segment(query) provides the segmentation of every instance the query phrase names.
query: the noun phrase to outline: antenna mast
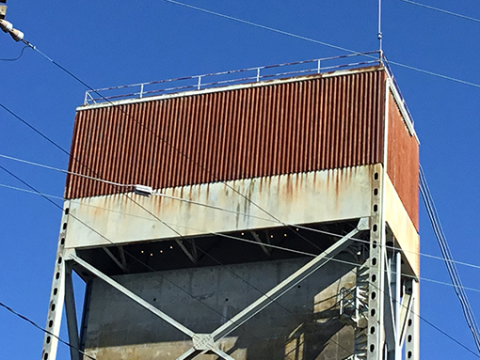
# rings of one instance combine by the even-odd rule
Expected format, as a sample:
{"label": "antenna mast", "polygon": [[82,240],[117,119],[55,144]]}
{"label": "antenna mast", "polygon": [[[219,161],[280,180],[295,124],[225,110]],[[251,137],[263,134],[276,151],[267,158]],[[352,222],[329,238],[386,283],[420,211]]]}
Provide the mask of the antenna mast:
{"label": "antenna mast", "polygon": [[381,0],[378,0],[378,33],[377,37],[379,42],[379,47],[380,57],[381,59],[383,54],[382,41],[382,35],[381,22],[382,10],[381,5]]}

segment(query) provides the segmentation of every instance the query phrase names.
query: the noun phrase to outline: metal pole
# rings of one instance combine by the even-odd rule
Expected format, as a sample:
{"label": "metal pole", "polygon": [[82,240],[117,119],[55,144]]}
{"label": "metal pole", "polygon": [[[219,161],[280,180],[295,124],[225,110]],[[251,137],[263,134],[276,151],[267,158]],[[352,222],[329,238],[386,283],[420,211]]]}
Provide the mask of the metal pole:
{"label": "metal pole", "polygon": [[394,307],[395,311],[394,313],[395,319],[395,360],[402,360],[401,345],[401,319],[400,315],[401,311],[401,253],[399,250],[395,255],[395,295],[394,293],[395,299]]}
{"label": "metal pole", "polygon": [[379,45],[380,59],[382,58],[383,47],[382,40],[382,31],[381,27],[382,13],[382,5],[381,0],[379,0],[378,3],[378,34],[377,36],[379,41]]}

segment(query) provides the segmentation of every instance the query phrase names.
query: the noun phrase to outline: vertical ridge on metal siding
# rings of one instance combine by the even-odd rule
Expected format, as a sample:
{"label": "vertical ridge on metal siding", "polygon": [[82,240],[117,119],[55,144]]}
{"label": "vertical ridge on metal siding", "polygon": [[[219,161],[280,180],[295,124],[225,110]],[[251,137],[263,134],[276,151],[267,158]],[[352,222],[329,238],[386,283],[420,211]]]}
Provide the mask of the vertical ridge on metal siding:
{"label": "vertical ridge on metal siding", "polygon": [[[325,77],[317,76],[299,81],[283,82],[270,85],[230,90],[106,107],[81,110],[76,115],[70,165],[70,171],[124,184],[141,184],[161,188],[256,177],[269,176],[362,165],[382,162],[383,145],[385,74],[379,67],[341,75]],[[104,183],[75,176],[67,176],[66,198],[88,197],[126,191]]]}
{"label": "vertical ridge on metal siding", "polygon": [[419,230],[419,196],[418,192],[419,186],[419,145],[415,136],[411,135],[405,123],[401,113],[391,92],[387,101],[389,101],[388,116],[388,138],[387,161],[387,173],[393,184],[400,199],[404,206],[416,229]]}

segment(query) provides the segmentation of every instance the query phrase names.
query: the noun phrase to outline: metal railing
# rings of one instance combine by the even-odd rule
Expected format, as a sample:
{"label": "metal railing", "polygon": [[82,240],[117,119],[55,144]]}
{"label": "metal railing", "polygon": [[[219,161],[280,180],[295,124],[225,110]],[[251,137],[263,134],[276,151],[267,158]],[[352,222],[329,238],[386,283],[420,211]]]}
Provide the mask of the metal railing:
{"label": "metal railing", "polygon": [[220,72],[151,82],[91,90],[87,91],[85,95],[84,105],[108,102],[129,99],[139,99],[148,97],[182,92],[203,90],[212,88],[243,84],[301,76],[312,75],[342,69],[351,69],[369,66],[383,62],[383,57],[379,51],[353,54],[287,63],[245,69]]}
{"label": "metal railing", "polygon": [[85,93],[84,105],[88,105],[130,99],[138,99],[161,95],[202,90],[240,84],[257,83],[262,81],[275,80],[299,76],[305,76],[345,69],[355,69],[379,64],[383,65],[393,84],[409,117],[409,121],[413,124],[412,117],[386,58],[381,50],[372,52],[360,53],[280,64],[199,75],[149,82],[90,90]]}

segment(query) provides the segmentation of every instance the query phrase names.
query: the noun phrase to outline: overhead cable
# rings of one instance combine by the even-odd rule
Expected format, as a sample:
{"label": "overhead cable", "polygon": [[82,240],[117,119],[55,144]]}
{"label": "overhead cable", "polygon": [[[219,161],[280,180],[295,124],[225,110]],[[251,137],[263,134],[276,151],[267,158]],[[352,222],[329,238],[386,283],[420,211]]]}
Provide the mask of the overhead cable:
{"label": "overhead cable", "polygon": [[[423,4],[409,0],[398,0],[409,4],[410,4],[414,5],[428,9],[436,11],[450,15],[475,22],[480,23],[480,20],[475,18],[464,15],[449,11],[439,8]],[[164,0],[167,1],[169,0]]]}
{"label": "overhead cable", "polygon": [[[159,192],[154,191],[151,195],[164,198],[204,207],[237,215],[244,216],[274,223],[284,224],[273,219],[227,209],[205,203],[179,197],[169,195]],[[0,153],[0,158],[10,160],[59,172],[75,176],[84,177],[94,181],[102,182],[124,188],[131,188],[135,185],[122,184],[95,177],[84,175],[47,165],[3,154]],[[448,260],[442,257],[415,251],[412,251],[389,245],[385,245],[387,249],[389,249],[426,257],[443,261],[449,261],[461,265],[477,269],[480,269],[480,265],[473,264],[452,259]],[[286,224],[289,226],[336,237],[342,237],[342,235],[297,224]],[[352,238],[352,240],[360,243],[369,244],[369,241],[355,238]],[[96,206],[73,200],[69,200],[85,206],[97,207]],[[124,212],[123,212],[123,214],[131,216],[138,216]],[[54,197],[60,199],[65,200],[63,197]],[[35,194],[33,191],[23,190]],[[0,184],[0,186],[6,187],[8,186]],[[103,210],[109,210],[105,208],[100,208]],[[15,189],[19,191],[23,189]]]}
{"label": "overhead cable", "polygon": [[[188,295],[219,315],[223,318],[225,318],[226,322],[231,322],[231,319],[226,318],[226,316],[205,303],[175,283],[160,273],[156,272],[161,278],[167,281]],[[63,208],[51,200],[32,186],[24,180],[7,169],[0,164],[0,168],[19,181],[40,195],[52,204],[63,212]],[[68,215],[72,217],[81,224],[86,227],[90,230],[94,232],[113,245],[115,245],[113,241],[112,241],[102,234],[97,231],[80,219],[71,213]],[[128,251],[124,250],[125,254],[140,262],[150,270],[155,273],[155,270],[144,262],[140,260]],[[242,280],[250,286],[255,289],[263,296],[269,296],[242,278]],[[337,345],[347,351],[349,351],[336,341],[332,341]],[[271,299],[273,303],[279,304],[275,299]],[[259,339],[255,334],[249,333],[250,335]],[[240,328],[241,331],[247,332],[244,328]],[[219,261],[215,259],[216,263]],[[160,221],[164,223],[161,219]]]}
{"label": "overhead cable", "polygon": [[85,352],[69,343],[53,333],[48,330],[45,329],[32,320],[26,316],[21,314],[9,306],[1,302],[0,303],[0,307],[2,307],[9,311],[11,313],[23,320],[29,323],[38,329],[47,334],[54,337],[55,338],[60,342],[75,350],[86,357],[92,360],[97,360],[97,359],[85,353]]}
{"label": "overhead cable", "polygon": [[[150,271],[154,272],[164,280],[168,282],[173,286],[177,288],[192,298],[199,302],[212,311],[224,318],[226,322],[230,321],[226,316],[212,307],[202,301],[167,277],[157,271],[143,261],[139,259],[134,255],[130,252],[124,250],[124,253],[143,265]],[[63,208],[50,199],[45,195],[41,193],[34,187],[27,182],[4,167],[0,164],[0,169],[4,171],[31,189],[36,192],[45,199],[63,212]],[[115,243],[92,227],[71,213],[69,215],[77,221],[83,226],[84,226],[101,237],[108,242],[113,245],[115,245]],[[258,337],[251,333],[248,333],[252,336],[258,338]],[[247,332],[243,327],[241,331]],[[154,279],[155,282],[159,280]]]}
{"label": "overhead cable", "polygon": [[[478,355],[474,353],[466,346],[458,340],[429,321],[423,317],[418,314],[411,312],[432,327],[468,351],[479,357]],[[160,274],[159,274],[162,278],[166,280],[176,287],[185,292],[193,298],[199,300],[187,291],[173,282],[172,282],[167,278]],[[356,266],[359,266],[359,264],[346,261],[340,259],[330,258],[330,260],[345,263]],[[10,174],[25,184],[34,189],[24,181],[4,168],[0,164],[0,169],[6,170]],[[206,304],[198,300],[203,304],[208,307],[212,310],[224,317],[224,315],[218,312]],[[91,230],[99,233],[88,225],[82,222],[82,224]],[[135,258],[133,255],[126,251],[124,252],[133,258]],[[370,283],[380,291],[382,290],[374,284]],[[399,304],[407,309],[407,307],[399,302]],[[387,292],[383,291],[386,296],[389,296]],[[263,292],[257,289],[261,294],[265,295]],[[339,346],[343,348],[341,345],[333,341],[335,343]],[[109,242],[113,244],[113,242],[106,238]],[[311,256],[317,256],[314,254],[308,254]],[[60,207],[54,203],[53,203],[56,207]],[[254,286],[247,282],[250,286]],[[149,267],[152,271],[154,270],[150,267]],[[273,302],[277,303],[275,299]],[[242,327],[241,330],[245,331]],[[71,213],[69,216],[73,216]],[[392,299],[394,300],[398,302],[398,300]],[[89,357],[94,360],[96,359]],[[59,208],[63,211],[61,207]],[[145,264],[145,266],[149,266]]]}
{"label": "overhead cable", "polygon": [[[193,9],[210,14],[256,27],[276,32],[276,33],[319,44],[335,49],[354,54],[360,54],[360,52],[324,42],[311,38],[306,37],[259,24],[213,11],[195,6],[190,5],[174,0],[162,0],[162,1]],[[466,81],[431,71],[408,65],[394,61],[388,61],[388,63],[394,65],[408,69],[437,77],[466,85],[480,88],[480,84]],[[376,58],[371,56],[369,57]]]}
{"label": "overhead cable", "polygon": [[[283,246],[279,246],[267,243],[261,244],[256,241],[231,235],[226,234],[209,232],[209,234],[247,243],[259,246],[264,246],[269,248],[288,252],[310,257],[314,257],[319,254],[316,254],[288,248]],[[0,187],[44,197],[45,196],[55,199],[64,200],[63,197],[41,193],[0,183]],[[416,277],[405,273],[401,273],[401,276],[418,279],[418,280],[430,282],[441,285],[452,287],[455,286],[451,283],[444,282],[434,279],[426,278],[420,276]],[[109,211],[121,213],[128,216],[140,217],[140,216],[127,213],[123,211],[117,211],[98,206],[87,204],[74,200],[70,200],[70,202],[80,204],[83,206],[87,206],[100,209],[104,211]],[[295,225],[298,227],[307,230],[317,230],[319,232],[337,237],[342,237],[342,235],[321,230]],[[344,260],[334,258],[330,258],[331,261],[343,263],[349,265],[358,265],[358,264]],[[171,226],[178,226],[186,229],[200,231],[205,231],[202,229],[188,227],[170,223]],[[390,250],[409,252],[397,247],[386,245],[386,248]],[[453,261],[457,263],[475,268],[480,269],[480,265],[478,265]],[[432,257],[436,259],[445,261],[444,258],[421,253],[415,253],[423,256]],[[480,288],[475,288],[463,286],[466,291],[480,292]],[[354,241],[368,243],[368,241],[355,238],[350,238]],[[395,270],[390,273],[396,274]],[[152,220],[148,218],[143,218],[146,220]]]}
{"label": "overhead cable", "polygon": [[[51,61],[57,66],[67,73],[75,78],[75,79],[83,84],[88,87],[88,85],[86,84],[66,69],[64,68],[44,54],[38,50],[36,49],[36,50],[44,56]],[[391,62],[393,64],[401,66],[403,65],[397,63]],[[338,49],[344,50],[347,50],[342,48],[336,47]],[[283,32],[281,33],[283,33],[291,36],[292,35],[287,33]],[[312,39],[305,38],[305,39],[310,41],[314,39]],[[439,76],[438,75],[430,72],[426,72],[435,75]],[[448,79],[456,81],[456,79],[450,78]],[[174,2],[171,0],[164,0],[170,2]],[[413,69],[415,68],[410,67],[406,67],[409,68]],[[157,219],[160,221],[163,223],[161,219]],[[470,84],[465,82],[464,82],[466,84]],[[267,211],[263,209],[261,209],[264,211]],[[414,69],[417,70],[421,70],[419,69]],[[445,77],[443,78],[447,78],[449,77]],[[272,217],[274,216],[270,214]],[[94,89],[89,88],[92,90]],[[35,49],[36,48],[32,47],[33,48]]]}
{"label": "overhead cable", "polygon": [[434,202],[429,189],[423,169],[420,166],[420,191],[426,207],[428,215],[430,220],[442,253],[445,259],[445,263],[452,282],[453,283],[455,292],[460,302],[464,316],[468,326],[472,333],[477,349],[480,355],[480,339],[478,326],[476,322],[475,317],[465,291],[456,267],[444,233],[440,221]]}
{"label": "overhead cable", "polygon": [[24,46],[21,50],[20,54],[15,58],[0,58],[0,61],[14,61],[19,60],[22,56],[24,52],[25,49],[29,47],[30,46]]}
{"label": "overhead cable", "polygon": [[[470,349],[447,333],[439,328],[429,321],[417,314],[414,314],[431,326],[441,333],[467,350],[473,353]],[[2,169],[26,185],[36,192],[39,192],[37,190],[23,180],[0,165],[0,169]],[[161,277],[171,283],[176,287],[185,292],[193,298],[197,299],[186,290],[176,284],[172,282],[167,278],[160,274]],[[104,236],[102,235],[85,223],[76,218],[76,220],[81,222],[85,226],[91,230],[95,232],[113,244],[113,242]],[[203,304],[215,312],[219,314],[223,317],[225,316],[214,309],[199,300]],[[43,196],[45,198],[55,206],[59,208],[63,211],[63,208],[53,202],[49,199]],[[133,255],[126,251],[125,253],[135,259],[137,259]],[[330,260],[335,260],[341,262],[345,262],[340,259],[330,258]],[[154,271],[152,268],[145,264],[148,268]],[[356,266],[359,265],[355,263],[350,263]],[[69,216],[75,217],[74,215],[70,214]],[[376,285],[372,284],[376,287],[380,290]],[[245,330],[242,327],[241,330]],[[340,347],[342,346],[337,343]],[[477,357],[479,356],[474,353]],[[387,293],[384,291],[385,295]]]}
{"label": "overhead cable", "polygon": [[[411,309],[411,313],[439,332],[443,335],[451,340],[475,356],[475,357],[480,358],[480,356],[460,341],[455,338],[434,324],[433,323]],[[383,291],[375,284],[370,281],[369,284],[373,286],[378,290],[384,292],[382,293],[393,301],[397,303],[402,307],[403,307],[407,310],[409,310],[407,306],[400,301],[390,296],[387,291]]]}

